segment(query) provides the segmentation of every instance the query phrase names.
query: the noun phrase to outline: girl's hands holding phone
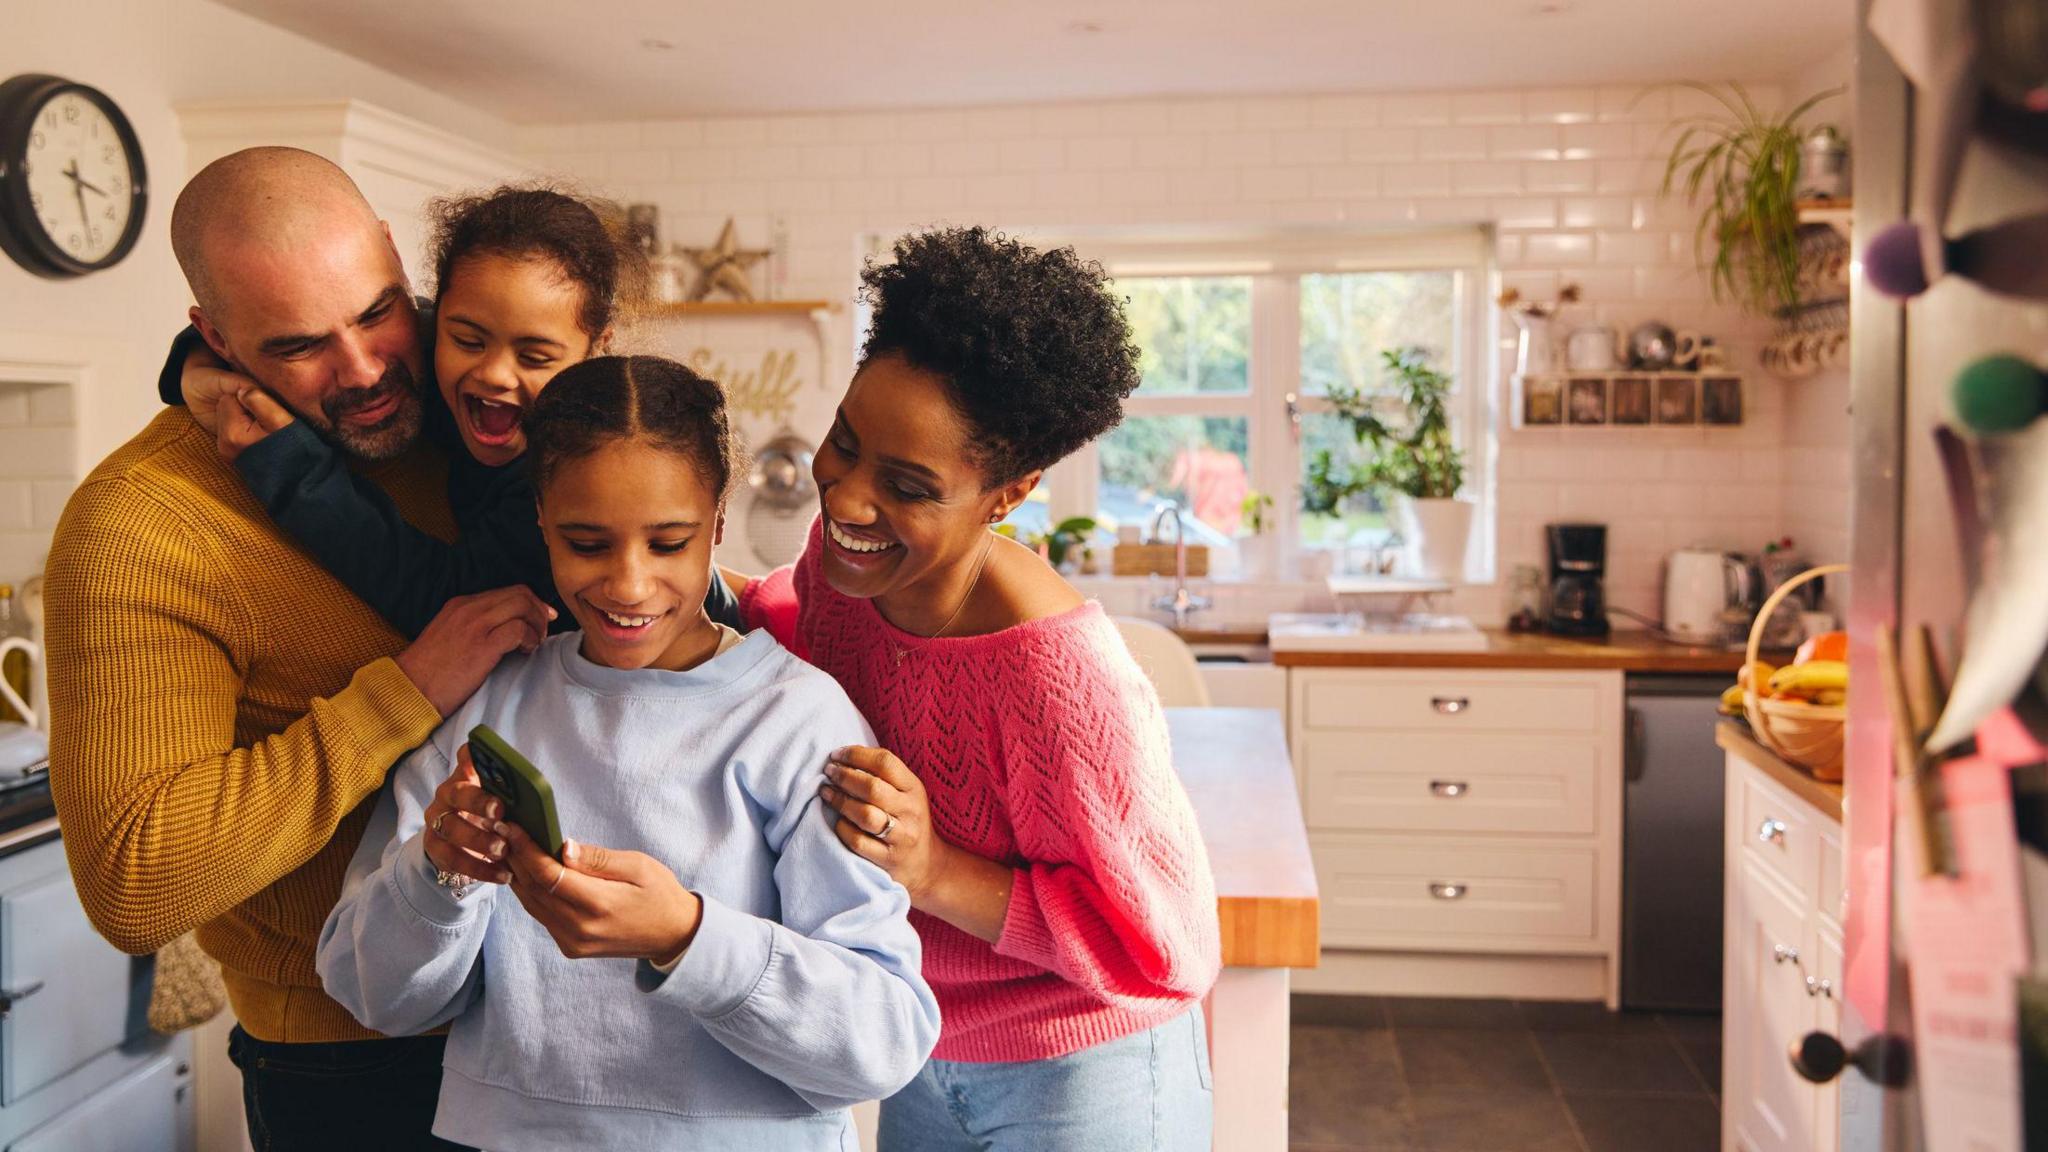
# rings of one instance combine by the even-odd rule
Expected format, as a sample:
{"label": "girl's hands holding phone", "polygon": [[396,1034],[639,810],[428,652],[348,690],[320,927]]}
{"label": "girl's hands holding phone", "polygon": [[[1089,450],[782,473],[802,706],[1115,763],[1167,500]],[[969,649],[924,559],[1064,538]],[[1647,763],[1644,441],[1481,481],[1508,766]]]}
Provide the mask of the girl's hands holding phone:
{"label": "girl's hands holding phone", "polygon": [[565,841],[562,862],[551,858],[517,825],[500,822],[491,827],[507,844],[505,860],[512,874],[511,888],[524,908],[547,929],[564,955],[569,958],[624,957],[666,964],[683,954],[701,922],[702,903],[665,865],[643,853]]}
{"label": "girl's hands holding phone", "polygon": [[442,870],[493,883],[508,883],[513,875],[505,866],[506,839],[492,829],[503,813],[503,802],[483,789],[465,744],[457,751],[457,766],[439,786],[424,813],[426,824],[424,847],[429,861]]}

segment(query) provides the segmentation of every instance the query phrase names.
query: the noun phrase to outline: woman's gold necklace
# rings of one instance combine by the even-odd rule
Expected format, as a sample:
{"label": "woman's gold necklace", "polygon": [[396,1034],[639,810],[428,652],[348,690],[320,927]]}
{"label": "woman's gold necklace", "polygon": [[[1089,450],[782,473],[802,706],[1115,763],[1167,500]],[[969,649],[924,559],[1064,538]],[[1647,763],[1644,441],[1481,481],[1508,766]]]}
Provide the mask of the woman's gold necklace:
{"label": "woman's gold necklace", "polygon": [[894,652],[894,663],[899,668],[909,654],[920,651],[945,634],[960,617],[977,587],[993,548],[995,534],[990,532],[967,591],[952,614],[938,630],[915,645],[907,647],[897,646]]}

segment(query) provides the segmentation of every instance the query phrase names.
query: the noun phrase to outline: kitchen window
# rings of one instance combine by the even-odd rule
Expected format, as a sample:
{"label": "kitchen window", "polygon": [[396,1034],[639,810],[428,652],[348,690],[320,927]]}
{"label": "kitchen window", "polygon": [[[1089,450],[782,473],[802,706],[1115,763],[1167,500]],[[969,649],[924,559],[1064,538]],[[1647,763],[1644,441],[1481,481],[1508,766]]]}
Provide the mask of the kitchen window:
{"label": "kitchen window", "polygon": [[1271,495],[1268,531],[1278,536],[1283,573],[1321,567],[1315,555],[1355,568],[1387,541],[1391,515],[1370,498],[1357,498],[1327,516],[1300,511],[1300,486],[1320,449],[1341,465],[1363,454],[1325,397],[1332,384],[1373,392],[1383,387],[1382,351],[1420,345],[1453,380],[1455,433],[1468,458],[1466,496],[1478,502],[1481,527],[1469,563],[1468,578],[1489,580],[1492,568],[1490,371],[1492,329],[1490,235],[1474,228],[1383,233],[1293,233],[1260,238],[1159,239],[1062,234],[1030,236],[1033,243],[1070,243],[1113,275],[1143,354],[1143,379],[1119,428],[1050,470],[1040,491],[1014,518],[1028,532],[1079,514],[1146,528],[1159,501],[1173,498],[1188,511],[1189,540],[1211,546],[1213,573],[1240,570],[1239,546],[1250,530],[1243,511],[1247,494]]}

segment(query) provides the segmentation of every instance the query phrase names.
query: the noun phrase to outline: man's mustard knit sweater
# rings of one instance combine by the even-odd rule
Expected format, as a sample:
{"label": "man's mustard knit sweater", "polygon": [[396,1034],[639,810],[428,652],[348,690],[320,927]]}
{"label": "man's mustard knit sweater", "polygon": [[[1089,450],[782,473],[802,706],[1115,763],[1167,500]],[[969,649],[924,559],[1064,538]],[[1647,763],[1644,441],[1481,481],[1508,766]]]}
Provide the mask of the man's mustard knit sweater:
{"label": "man's mustard knit sweater", "polygon": [[[434,708],[392,660],[406,641],[287,540],[185,410],[171,407],[92,472],[72,498],[55,532],[46,579],[52,783],[72,875],[93,924],[125,952],[147,953],[196,928],[201,945],[221,963],[235,1014],[249,1034],[270,1041],[313,1042],[373,1037],[323,992],[313,966],[316,942],[387,770],[440,723]],[[362,469],[417,527],[449,539],[455,530],[445,499],[446,462],[417,445],[398,460]]]}

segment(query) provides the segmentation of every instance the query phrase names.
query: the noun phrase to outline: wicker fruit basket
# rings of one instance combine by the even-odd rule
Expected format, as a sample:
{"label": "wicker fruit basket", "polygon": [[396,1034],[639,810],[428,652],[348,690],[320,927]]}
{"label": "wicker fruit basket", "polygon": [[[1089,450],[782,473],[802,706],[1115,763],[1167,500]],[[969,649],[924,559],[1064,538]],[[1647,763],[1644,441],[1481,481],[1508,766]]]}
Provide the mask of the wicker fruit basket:
{"label": "wicker fruit basket", "polygon": [[[1745,715],[1758,740],[1777,755],[1810,771],[1817,780],[1838,783],[1844,776],[1844,728],[1847,715],[1846,705],[1820,705],[1794,700],[1781,700],[1759,695],[1752,675],[1745,685],[1743,697]],[[1801,573],[1785,581],[1766,599],[1752,626],[1747,645],[1746,666],[1758,663],[1762,634],[1774,611],[1792,590],[1819,577],[1848,572],[1847,565],[1823,565]]]}

